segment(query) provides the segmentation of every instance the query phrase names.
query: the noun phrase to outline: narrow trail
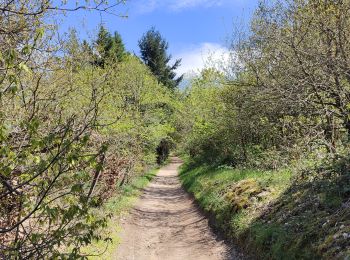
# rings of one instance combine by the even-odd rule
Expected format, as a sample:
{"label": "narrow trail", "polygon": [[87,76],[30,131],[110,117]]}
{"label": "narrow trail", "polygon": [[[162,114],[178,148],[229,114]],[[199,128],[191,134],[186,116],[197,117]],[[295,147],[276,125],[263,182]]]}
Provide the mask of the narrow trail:
{"label": "narrow trail", "polygon": [[199,211],[190,197],[182,188],[178,178],[178,167],[182,164],[179,159],[173,158],[170,164],[160,169],[157,175],[146,189],[138,202],[126,219],[122,221],[121,242],[115,254],[115,259],[122,260],[184,260],[235,259],[239,259],[233,249],[228,246],[221,240],[215,236],[208,225],[208,221],[203,214]]}

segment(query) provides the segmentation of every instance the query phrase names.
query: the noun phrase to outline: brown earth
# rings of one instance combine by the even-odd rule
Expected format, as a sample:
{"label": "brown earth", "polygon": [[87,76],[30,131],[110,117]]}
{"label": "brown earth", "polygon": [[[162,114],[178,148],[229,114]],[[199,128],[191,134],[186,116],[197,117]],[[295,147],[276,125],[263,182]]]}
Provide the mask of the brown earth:
{"label": "brown earth", "polygon": [[199,210],[196,206],[193,200],[182,188],[178,178],[178,167],[182,164],[179,159],[173,158],[170,164],[160,169],[157,175],[146,189],[138,202],[126,219],[122,220],[121,242],[115,254],[115,258],[121,260],[184,260],[231,259],[239,259],[238,254],[222,240],[213,233],[208,224],[208,220]]}

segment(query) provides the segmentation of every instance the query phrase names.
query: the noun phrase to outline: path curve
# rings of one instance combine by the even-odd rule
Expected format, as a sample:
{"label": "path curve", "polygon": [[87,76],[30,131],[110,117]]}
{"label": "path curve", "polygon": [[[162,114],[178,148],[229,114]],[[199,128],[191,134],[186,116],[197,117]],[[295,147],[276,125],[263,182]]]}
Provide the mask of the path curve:
{"label": "path curve", "polygon": [[193,201],[187,193],[182,188],[178,178],[178,168],[182,162],[177,158],[173,158],[170,164],[160,169],[157,175],[150,184],[144,191],[140,199],[125,220],[122,220],[122,230],[120,234],[121,242],[116,252],[116,259],[121,260],[197,260],[211,260],[238,259],[234,251],[221,240],[215,236],[208,225],[208,221],[198,209]]}

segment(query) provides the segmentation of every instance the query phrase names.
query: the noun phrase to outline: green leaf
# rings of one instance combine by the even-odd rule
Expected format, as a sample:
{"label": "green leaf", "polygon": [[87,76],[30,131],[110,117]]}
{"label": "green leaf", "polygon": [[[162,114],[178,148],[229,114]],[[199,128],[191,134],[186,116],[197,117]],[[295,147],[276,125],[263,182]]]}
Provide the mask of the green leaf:
{"label": "green leaf", "polygon": [[24,71],[28,73],[32,72],[31,71],[25,63],[21,62],[19,65],[19,69],[22,71]]}
{"label": "green leaf", "polygon": [[82,191],[82,184],[76,184],[71,187],[71,192],[76,193],[78,193]]}
{"label": "green leaf", "polygon": [[[26,54],[24,55],[30,54],[31,50],[31,46],[29,45],[25,45],[22,50],[22,54]],[[1,59],[1,54],[0,57]]]}
{"label": "green leaf", "polygon": [[37,28],[36,31],[36,38],[39,39],[43,38],[45,31],[45,29],[41,27],[42,28]]}

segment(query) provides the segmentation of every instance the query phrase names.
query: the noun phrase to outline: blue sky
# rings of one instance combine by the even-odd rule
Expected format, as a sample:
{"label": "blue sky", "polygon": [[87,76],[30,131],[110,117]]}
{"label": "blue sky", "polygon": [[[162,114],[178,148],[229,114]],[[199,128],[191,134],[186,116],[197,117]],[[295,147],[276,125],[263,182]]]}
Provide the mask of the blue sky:
{"label": "blue sky", "polygon": [[259,0],[128,0],[125,5],[121,5],[114,9],[114,13],[128,16],[128,18],[122,18],[111,15],[95,12],[81,11],[67,14],[64,18],[60,19],[60,31],[63,32],[67,31],[68,27],[75,27],[78,31],[81,38],[92,39],[96,36],[98,25],[102,22],[111,32],[117,31],[121,34],[127,50],[138,54],[138,41],[144,33],[153,26],[164,36],[169,43],[169,52],[175,58],[182,58],[182,66],[179,70],[179,74],[190,70],[199,71],[204,65],[208,56],[220,59],[221,56],[225,56],[227,51],[227,41],[232,35],[233,27],[247,24]]}

